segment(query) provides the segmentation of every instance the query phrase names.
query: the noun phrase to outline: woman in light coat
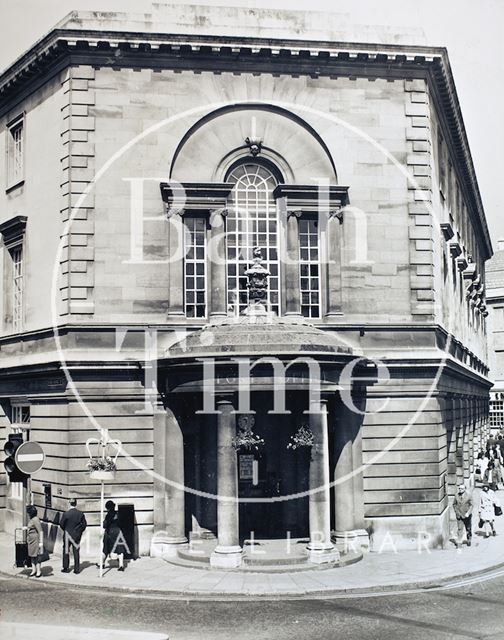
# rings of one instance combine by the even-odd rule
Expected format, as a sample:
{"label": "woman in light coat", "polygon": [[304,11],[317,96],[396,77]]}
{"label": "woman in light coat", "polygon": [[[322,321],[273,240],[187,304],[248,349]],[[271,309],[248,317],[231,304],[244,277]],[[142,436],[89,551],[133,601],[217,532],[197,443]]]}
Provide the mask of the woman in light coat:
{"label": "woman in light coat", "polygon": [[494,526],[495,513],[494,509],[494,505],[499,504],[494,493],[486,484],[482,489],[480,495],[479,508],[478,506],[479,519],[484,522],[482,528],[485,532],[485,538],[489,538],[491,530],[492,536],[496,536],[496,532]]}
{"label": "woman in light coat", "polygon": [[28,554],[30,558],[32,566],[32,570],[30,576],[41,577],[41,556],[43,552],[43,533],[41,524],[37,513],[37,509],[32,505],[28,505],[26,509],[29,520],[27,526],[27,536]]}
{"label": "woman in light coat", "polygon": [[485,453],[481,459],[479,460],[479,464],[481,472],[481,482],[485,482],[485,478],[489,462],[489,457],[488,453]]}

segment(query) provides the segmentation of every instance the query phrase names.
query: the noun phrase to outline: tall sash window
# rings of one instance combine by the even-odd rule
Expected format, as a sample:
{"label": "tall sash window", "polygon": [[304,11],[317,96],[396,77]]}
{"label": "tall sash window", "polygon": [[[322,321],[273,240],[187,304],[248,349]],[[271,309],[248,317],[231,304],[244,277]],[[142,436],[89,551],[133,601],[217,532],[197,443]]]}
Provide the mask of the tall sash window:
{"label": "tall sash window", "polygon": [[227,182],[235,183],[232,193],[232,204],[228,211],[226,240],[227,266],[227,283],[228,311],[237,315],[243,312],[248,304],[247,278],[244,273],[253,260],[253,249],[257,247],[261,248],[265,266],[270,272],[268,292],[268,306],[270,311],[280,314],[279,285],[278,233],[278,218],[275,200],[272,193],[278,182],[273,173],[265,166],[250,161],[239,165],[230,172]]}

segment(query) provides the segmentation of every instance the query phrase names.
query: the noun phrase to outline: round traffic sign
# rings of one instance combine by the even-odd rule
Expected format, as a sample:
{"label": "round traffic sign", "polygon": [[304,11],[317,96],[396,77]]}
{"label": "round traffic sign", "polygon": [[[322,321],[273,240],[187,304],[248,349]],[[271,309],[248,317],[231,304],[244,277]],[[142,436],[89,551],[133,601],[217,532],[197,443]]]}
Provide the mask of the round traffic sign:
{"label": "round traffic sign", "polygon": [[45,455],[41,446],[39,443],[32,441],[28,441],[18,447],[15,453],[15,461],[17,466],[21,472],[30,475],[40,470],[44,463]]}

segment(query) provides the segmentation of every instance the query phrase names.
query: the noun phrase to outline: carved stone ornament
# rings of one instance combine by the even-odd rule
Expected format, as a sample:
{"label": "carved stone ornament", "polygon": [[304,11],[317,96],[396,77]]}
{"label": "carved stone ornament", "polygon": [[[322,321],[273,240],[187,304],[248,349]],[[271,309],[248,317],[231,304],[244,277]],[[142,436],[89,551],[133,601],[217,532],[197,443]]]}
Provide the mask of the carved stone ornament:
{"label": "carved stone ornament", "polygon": [[267,279],[270,275],[269,270],[264,267],[262,263],[263,261],[261,249],[257,247],[253,249],[254,260],[252,266],[244,272],[248,279],[247,285],[249,292],[249,299],[251,304],[262,304],[267,298],[267,292],[268,284]]}
{"label": "carved stone ornament", "polygon": [[255,137],[250,137],[250,136],[245,139],[246,146],[247,145],[252,156],[255,157],[261,153],[262,149],[262,139]]}

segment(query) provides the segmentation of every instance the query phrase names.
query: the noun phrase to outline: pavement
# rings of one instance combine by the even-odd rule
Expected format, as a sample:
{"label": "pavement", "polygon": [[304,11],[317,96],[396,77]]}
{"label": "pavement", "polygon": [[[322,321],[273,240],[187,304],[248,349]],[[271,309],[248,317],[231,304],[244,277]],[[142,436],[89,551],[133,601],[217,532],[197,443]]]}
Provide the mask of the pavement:
{"label": "pavement", "polygon": [[[213,570],[171,564],[162,558],[141,557],[137,560],[129,562],[125,572],[117,572],[117,562],[106,568],[100,580],[94,558],[81,561],[81,574],[61,573],[61,558],[55,553],[42,566],[42,578],[28,578],[35,582],[93,589],[105,589],[136,593],[161,594],[167,597],[197,598],[284,597],[326,597],[339,594],[358,594],[431,588],[459,579],[463,579],[504,567],[504,516],[495,520],[497,536],[486,539],[475,530],[472,545],[441,550],[393,551],[388,545],[383,551],[366,553],[361,561],[347,566],[300,571],[264,572],[257,571]],[[29,569],[14,568],[14,546],[12,537],[4,533],[0,537],[0,573],[12,576],[28,576]]]}

